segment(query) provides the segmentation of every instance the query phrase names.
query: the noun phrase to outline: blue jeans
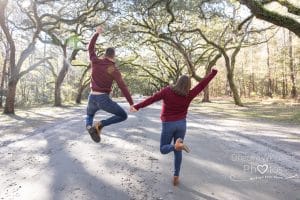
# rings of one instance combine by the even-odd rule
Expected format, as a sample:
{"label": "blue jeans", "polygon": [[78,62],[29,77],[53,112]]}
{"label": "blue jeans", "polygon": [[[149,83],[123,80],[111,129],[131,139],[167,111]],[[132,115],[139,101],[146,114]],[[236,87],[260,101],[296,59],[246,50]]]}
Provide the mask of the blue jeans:
{"label": "blue jeans", "polygon": [[103,110],[109,113],[113,114],[115,115],[107,119],[101,121],[102,127],[107,126],[116,123],[118,123],[127,119],[127,114],[124,110],[124,109],[119,106],[116,102],[112,101],[108,94],[94,95],[90,94],[88,100],[87,113],[86,122],[86,126],[90,125],[91,126],[93,125],[93,121],[95,114],[98,110]]}
{"label": "blue jeans", "polygon": [[163,122],[162,125],[162,129],[160,145],[160,152],[163,154],[167,154],[173,151],[174,153],[174,176],[179,176],[180,169],[182,160],[182,151],[176,151],[174,146],[175,145],[171,144],[173,138],[173,142],[175,143],[178,138],[184,139],[185,134],[186,130],[186,119],[181,119],[183,120],[168,122]]}

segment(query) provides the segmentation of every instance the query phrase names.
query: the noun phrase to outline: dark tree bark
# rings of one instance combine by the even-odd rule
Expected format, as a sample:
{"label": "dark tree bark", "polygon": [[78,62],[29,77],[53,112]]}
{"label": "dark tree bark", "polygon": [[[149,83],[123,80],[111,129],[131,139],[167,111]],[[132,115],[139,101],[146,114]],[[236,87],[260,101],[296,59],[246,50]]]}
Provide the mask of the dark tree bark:
{"label": "dark tree bark", "polygon": [[0,88],[0,108],[4,107],[3,106],[3,97],[5,94],[5,89],[4,91],[5,86],[5,82],[7,82],[8,76],[7,70],[7,66],[9,59],[9,48],[5,45],[6,46],[5,49],[6,47],[4,58],[5,58],[4,60],[2,72]]}
{"label": "dark tree bark", "polygon": [[78,92],[76,98],[76,104],[81,104],[82,98],[82,94],[85,89],[89,86],[89,80],[88,82],[84,84],[80,87],[78,88]]}
{"label": "dark tree bark", "polygon": [[286,7],[288,11],[289,12],[295,15],[300,16],[300,8],[296,7],[296,6],[291,4],[286,0],[283,1],[279,0],[265,0],[261,1],[255,0],[239,0],[241,4],[242,4],[246,5],[257,18],[267,21],[281,27],[287,28],[289,30],[293,32],[299,37],[300,37],[300,22],[295,19],[288,16],[284,14],[282,14],[278,12],[271,11],[265,8],[264,5],[265,4],[269,3],[274,1],[280,3],[281,5]]}
{"label": "dark tree bark", "polygon": [[8,92],[6,98],[6,102],[5,107],[4,114],[14,114],[15,110],[14,111],[15,99],[16,89],[17,85],[17,81],[10,81],[8,85]]}
{"label": "dark tree bark", "polygon": [[[211,71],[212,67],[215,66],[216,62],[220,59],[218,58],[221,58],[222,54],[218,53],[220,54],[218,54],[210,61],[209,62],[206,68],[206,75],[208,75]],[[204,90],[204,95],[202,101],[203,102],[210,102],[209,88],[209,84]]]}
{"label": "dark tree bark", "polygon": [[76,103],[79,104],[80,104],[82,99],[82,95],[83,91],[87,88],[90,82],[90,78],[86,80],[84,79],[86,79],[86,75],[89,70],[90,70],[91,66],[91,64],[89,64],[83,72],[80,79],[79,83],[78,90],[76,98]]}
{"label": "dark tree bark", "polygon": [[[208,84],[204,90],[204,92],[202,102],[211,102],[210,99],[209,89],[209,85]],[[210,73],[210,71],[207,67],[206,71],[206,75]]]}
{"label": "dark tree bark", "polygon": [[68,64],[66,60],[67,58],[67,51],[65,46],[62,47],[63,53],[63,57],[64,57],[61,70],[60,71],[58,74],[57,79],[55,81],[54,101],[54,106],[62,106],[61,93],[61,86],[66,75],[68,71],[69,67],[69,62]]}

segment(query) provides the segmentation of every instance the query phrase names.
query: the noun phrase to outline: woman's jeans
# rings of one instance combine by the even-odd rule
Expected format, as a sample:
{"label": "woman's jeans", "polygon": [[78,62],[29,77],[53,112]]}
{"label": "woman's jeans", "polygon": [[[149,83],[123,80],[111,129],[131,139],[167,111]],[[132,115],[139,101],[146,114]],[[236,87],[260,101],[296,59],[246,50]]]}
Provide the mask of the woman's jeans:
{"label": "woman's jeans", "polygon": [[127,114],[124,110],[124,109],[119,106],[116,102],[112,101],[108,94],[92,95],[91,93],[89,96],[87,109],[86,126],[91,126],[93,125],[93,121],[95,114],[98,110],[102,110],[112,114],[114,114],[115,115],[107,119],[101,121],[102,127],[107,126],[116,123],[118,123],[127,119]]}
{"label": "woman's jeans", "polygon": [[174,145],[171,144],[173,138],[174,144],[179,137],[183,140],[185,135],[186,129],[186,119],[181,119],[183,120],[168,122],[163,122],[162,125],[162,129],[160,145],[160,150],[162,154],[167,154],[173,151],[174,153],[174,167],[175,171],[174,172],[174,176],[179,176],[180,168],[182,160],[182,151],[176,151]]}

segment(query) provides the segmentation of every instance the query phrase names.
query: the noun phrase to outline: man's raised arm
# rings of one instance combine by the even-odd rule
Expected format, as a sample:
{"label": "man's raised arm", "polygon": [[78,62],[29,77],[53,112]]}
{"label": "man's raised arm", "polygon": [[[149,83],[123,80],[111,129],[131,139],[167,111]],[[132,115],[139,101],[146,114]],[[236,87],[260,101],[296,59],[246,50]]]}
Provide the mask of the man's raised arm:
{"label": "man's raised arm", "polygon": [[96,32],[93,36],[90,42],[88,47],[89,55],[90,59],[92,62],[98,59],[95,51],[95,45],[98,37],[103,31],[102,27],[97,27]]}

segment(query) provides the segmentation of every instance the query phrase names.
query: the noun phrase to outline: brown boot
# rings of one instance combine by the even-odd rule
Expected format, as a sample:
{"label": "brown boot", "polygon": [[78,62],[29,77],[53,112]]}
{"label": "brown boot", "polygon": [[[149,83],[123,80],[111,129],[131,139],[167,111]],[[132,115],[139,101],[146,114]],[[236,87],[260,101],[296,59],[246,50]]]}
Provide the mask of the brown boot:
{"label": "brown boot", "polygon": [[96,122],[94,126],[97,132],[97,133],[99,136],[100,138],[101,131],[103,127],[101,123],[102,122]]}
{"label": "brown boot", "polygon": [[179,176],[174,176],[173,179],[173,185],[176,186],[179,184]]}
{"label": "brown boot", "polygon": [[89,126],[88,125],[87,130],[91,137],[94,142],[99,143],[101,139],[98,133],[97,132],[96,128],[93,126],[94,127]]}

